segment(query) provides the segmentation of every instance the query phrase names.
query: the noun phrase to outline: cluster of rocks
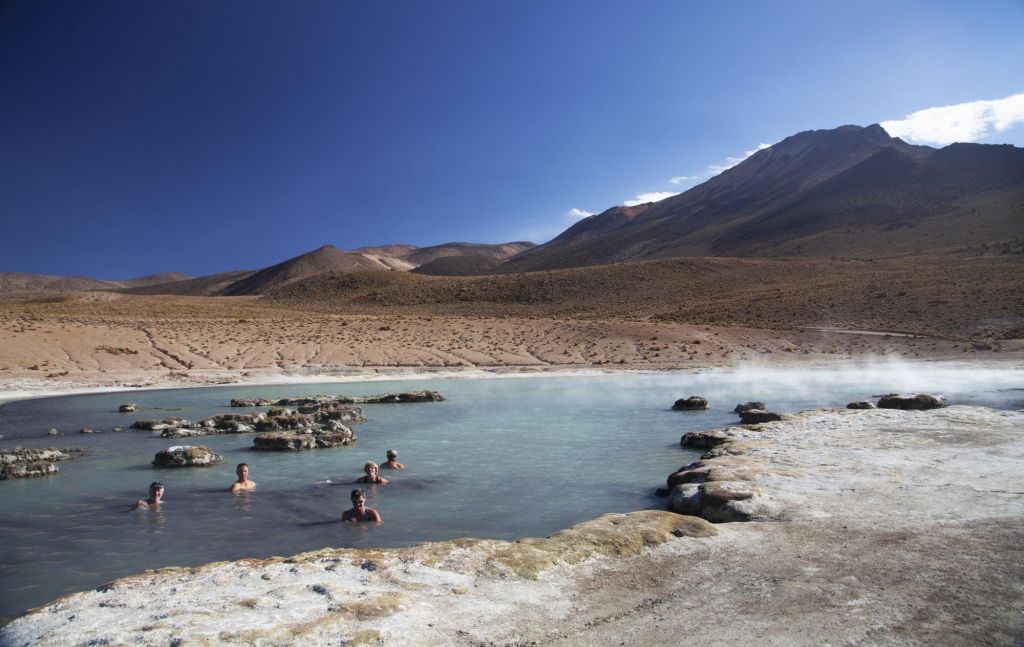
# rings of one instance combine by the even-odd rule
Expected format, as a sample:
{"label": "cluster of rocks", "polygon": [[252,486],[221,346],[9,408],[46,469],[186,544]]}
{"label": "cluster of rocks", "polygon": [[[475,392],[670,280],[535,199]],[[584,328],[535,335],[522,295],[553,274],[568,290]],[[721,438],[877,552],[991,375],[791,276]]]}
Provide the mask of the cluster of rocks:
{"label": "cluster of rocks", "polygon": [[[740,416],[741,424],[759,424],[767,422],[778,421],[782,419],[781,415],[767,410],[765,403],[754,401],[737,404],[733,411]],[[672,406],[672,410],[679,411],[700,411],[709,409],[708,399],[699,396],[691,396],[676,400]]]}
{"label": "cluster of rocks", "polygon": [[434,391],[423,390],[413,392],[391,393],[366,396],[351,396],[343,395],[331,396],[321,395],[297,397],[288,397],[275,400],[261,399],[232,399],[230,405],[234,407],[260,407],[281,406],[288,407],[292,406],[299,407],[301,413],[305,409],[311,408],[315,410],[320,407],[327,406],[362,404],[414,403],[445,401],[444,396],[438,392]]}
{"label": "cluster of rocks", "polygon": [[196,422],[177,417],[156,420],[148,419],[135,421],[131,428],[159,432],[163,438],[175,438],[222,434],[302,430],[331,432],[347,429],[346,424],[365,422],[366,416],[360,408],[334,403],[328,403],[314,408],[307,406],[299,409],[275,408],[266,413],[256,412],[248,414],[228,413],[217,414]]}
{"label": "cluster of rocks", "polygon": [[307,449],[315,449],[345,446],[356,441],[356,437],[350,428],[339,424],[333,429],[308,429],[291,432],[277,432],[257,435],[254,439],[254,449],[276,451],[291,451]]}
{"label": "cluster of rocks", "polygon": [[847,409],[872,409],[876,408],[906,410],[927,410],[945,407],[949,404],[944,396],[936,394],[913,393],[915,394],[889,394],[880,396],[877,404],[867,400],[855,401],[848,404]]}
{"label": "cluster of rocks", "polygon": [[[734,428],[690,432],[683,435],[679,441],[683,447],[705,450],[699,461],[684,466],[667,477],[666,488],[657,490],[659,495],[668,497],[668,509],[676,513],[698,516],[713,522],[745,521],[750,519],[755,509],[753,499],[761,494],[754,484],[759,468],[746,454],[752,445],[749,440],[743,440],[738,434],[772,428],[747,427],[745,432],[739,432]],[[946,399],[940,395],[918,394],[904,395],[890,394],[881,397],[877,405],[869,401],[850,402],[848,409],[867,409],[882,408],[908,410],[922,410],[946,407]],[[743,424],[760,424],[783,420],[781,415],[768,411],[763,402],[747,402],[736,406],[734,410],[740,417]]]}
{"label": "cluster of rocks", "polygon": [[11,450],[0,451],[0,480],[41,476],[59,473],[56,462],[76,457],[84,454],[85,450],[76,448],[59,450],[53,447],[45,448],[25,448],[18,446]]}
{"label": "cluster of rocks", "polygon": [[152,464],[161,467],[176,467],[209,466],[221,463],[225,460],[221,455],[214,453],[209,447],[201,445],[197,446],[181,445],[167,448],[156,453]]}

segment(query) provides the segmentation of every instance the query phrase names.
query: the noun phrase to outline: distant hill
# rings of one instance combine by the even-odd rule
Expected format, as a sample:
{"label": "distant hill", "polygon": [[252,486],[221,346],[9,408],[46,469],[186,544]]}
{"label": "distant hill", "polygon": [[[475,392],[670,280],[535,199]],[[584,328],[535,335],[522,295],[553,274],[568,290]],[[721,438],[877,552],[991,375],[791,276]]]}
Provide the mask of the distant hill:
{"label": "distant hill", "polygon": [[875,126],[845,126],[831,130],[801,132],[758,152],[734,167],[677,196],[635,207],[616,207],[582,220],[548,243],[522,252],[496,268],[504,273],[586,266],[636,260],[696,256],[770,257],[803,256],[879,257],[888,255],[915,254],[1017,240],[1024,234],[1024,148],[958,143],[939,150],[908,144]]}
{"label": "distant hill", "polygon": [[274,287],[325,272],[349,272],[382,268],[379,263],[360,254],[341,251],[332,245],[325,245],[320,248],[258,271],[229,285],[221,291],[221,295],[232,296],[262,294]]}
{"label": "distant hill", "polygon": [[419,247],[401,244],[359,248],[352,251],[391,265],[393,269],[411,270],[441,258],[471,256],[492,259],[496,262],[504,260],[535,246],[532,242],[519,241],[510,243],[486,244],[455,242],[427,247]]}
{"label": "distant hill", "polygon": [[499,263],[495,258],[483,255],[469,255],[465,256],[449,256],[441,257],[423,264],[410,271],[417,274],[440,276],[475,276],[491,274]]}
{"label": "distant hill", "polygon": [[229,286],[254,274],[255,270],[244,270],[240,271],[233,271],[200,277],[126,289],[120,291],[128,294],[151,295],[207,296],[219,296]]}
{"label": "distant hill", "polygon": [[166,273],[154,274],[128,280],[116,281],[121,285],[128,288],[143,287],[182,281],[188,280],[194,278],[189,275],[178,272],[168,272]]}
{"label": "distant hill", "polygon": [[115,289],[121,287],[120,283],[79,276],[58,276],[24,273],[0,273],[0,294],[6,295],[11,294],[45,292],[54,292]]}

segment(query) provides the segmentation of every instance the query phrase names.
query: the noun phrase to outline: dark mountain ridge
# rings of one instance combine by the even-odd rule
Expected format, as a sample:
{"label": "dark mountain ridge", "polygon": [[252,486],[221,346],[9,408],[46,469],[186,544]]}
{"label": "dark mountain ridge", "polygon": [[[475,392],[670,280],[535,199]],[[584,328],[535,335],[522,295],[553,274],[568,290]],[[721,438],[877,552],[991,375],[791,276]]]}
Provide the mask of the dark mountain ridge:
{"label": "dark mountain ridge", "polygon": [[[702,184],[676,196],[637,207],[615,207],[578,223],[551,241],[520,254],[496,268],[501,272],[519,272],[684,256],[767,256],[862,255],[874,256],[935,251],[964,243],[1013,239],[1023,234],[1020,193],[1024,182],[1024,150],[1011,146],[956,144],[940,149],[910,145],[875,126],[843,126],[835,129],[799,133],[765,149]],[[910,240],[896,230],[917,227],[946,230],[940,235],[934,231]]]}

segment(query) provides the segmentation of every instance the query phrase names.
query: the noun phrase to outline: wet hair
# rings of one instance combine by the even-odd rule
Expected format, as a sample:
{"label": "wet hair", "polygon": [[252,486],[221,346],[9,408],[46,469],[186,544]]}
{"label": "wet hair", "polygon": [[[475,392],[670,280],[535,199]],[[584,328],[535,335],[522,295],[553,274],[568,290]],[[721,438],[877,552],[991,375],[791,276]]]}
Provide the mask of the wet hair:
{"label": "wet hair", "polygon": [[378,465],[374,462],[374,461],[370,460],[364,464],[364,472],[368,467],[372,467],[371,466],[376,469],[379,469]]}
{"label": "wet hair", "polygon": [[363,490],[359,488],[355,488],[357,489],[353,489],[350,495],[350,498],[353,502],[357,499],[365,499],[365,494]]}
{"label": "wet hair", "polygon": [[157,482],[152,482],[149,487],[150,490],[159,489],[164,489],[164,486],[162,482],[156,481]]}
{"label": "wet hair", "polygon": [[397,458],[397,451],[394,449],[391,449],[387,450],[386,455],[389,459],[393,459]]}
{"label": "wet hair", "polygon": [[236,467],[236,471],[238,468],[245,467],[249,467],[247,463],[243,462],[244,463],[239,463]]}

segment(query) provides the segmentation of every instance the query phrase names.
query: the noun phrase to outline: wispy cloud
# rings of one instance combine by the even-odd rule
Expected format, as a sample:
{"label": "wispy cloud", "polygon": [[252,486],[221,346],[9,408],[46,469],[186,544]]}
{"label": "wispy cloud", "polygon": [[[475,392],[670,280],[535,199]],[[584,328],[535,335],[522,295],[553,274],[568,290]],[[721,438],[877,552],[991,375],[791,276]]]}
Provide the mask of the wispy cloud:
{"label": "wispy cloud", "polygon": [[928,108],[911,113],[901,120],[882,121],[881,125],[890,135],[916,142],[943,146],[956,142],[976,142],[984,139],[995,132],[1001,132],[1024,122],[1024,92],[995,100],[981,100],[946,106]]}
{"label": "wispy cloud", "polygon": [[588,217],[594,215],[593,213],[585,210],[576,208],[571,208],[567,214],[570,219],[576,220]]}
{"label": "wispy cloud", "polygon": [[636,199],[626,200],[623,204],[628,207],[635,206],[651,202],[656,202],[678,194],[678,192],[649,192],[645,193],[637,194]]}
{"label": "wispy cloud", "polygon": [[679,185],[685,183],[693,182],[701,179],[701,176],[687,176],[679,176],[673,177],[669,179],[669,183],[675,185]]}
{"label": "wispy cloud", "polygon": [[737,165],[759,151],[770,147],[773,144],[760,143],[756,148],[746,151],[740,156],[733,156],[727,157],[723,163],[717,164],[712,164],[708,166],[709,176],[713,176],[721,173]]}

